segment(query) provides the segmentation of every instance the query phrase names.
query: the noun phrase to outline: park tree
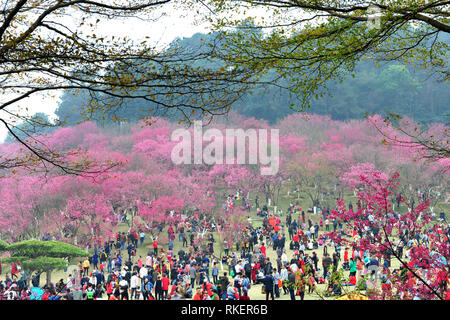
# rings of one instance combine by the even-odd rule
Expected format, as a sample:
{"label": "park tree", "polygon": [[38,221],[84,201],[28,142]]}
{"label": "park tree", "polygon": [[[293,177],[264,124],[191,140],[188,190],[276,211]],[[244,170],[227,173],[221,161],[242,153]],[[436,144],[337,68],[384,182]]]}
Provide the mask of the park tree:
{"label": "park tree", "polygon": [[[242,67],[230,69],[223,63],[201,68],[194,62],[210,57],[208,52],[184,52],[177,47],[164,50],[155,45],[156,40],[148,36],[143,39],[124,38],[105,33],[105,23],[142,20],[151,21],[155,16],[171,9],[172,0],[136,1],[90,1],[68,0],[41,1],[15,0],[2,3],[2,18],[0,22],[0,77],[2,93],[0,122],[22,147],[21,152],[0,155],[0,168],[49,166],[70,174],[96,174],[103,171],[98,168],[90,169],[90,164],[83,161],[67,161],[65,154],[48,147],[30,132],[22,131],[28,138],[23,138],[14,132],[21,123],[34,121],[28,114],[27,99],[37,96],[55,96],[65,90],[91,98],[81,111],[82,121],[93,119],[120,121],[118,114],[123,104],[129,100],[140,99],[143,111],[140,117],[150,123],[152,116],[175,112],[180,121],[224,113],[243,92],[246,80],[250,78],[249,69]],[[191,8],[196,2],[188,1],[182,4]],[[52,125],[47,121],[39,124],[46,126]]]}
{"label": "park tree", "polygon": [[305,150],[309,147],[304,136],[300,136],[292,134],[285,134],[287,135],[282,135],[281,134],[279,144],[280,142],[280,148],[282,152],[285,157],[289,157],[294,155],[300,152]]}
{"label": "park tree", "polygon": [[148,232],[149,232],[152,239],[158,239],[165,226],[179,221],[179,215],[175,213],[178,212],[185,206],[184,200],[174,196],[160,196],[160,197],[147,203],[143,202],[138,204],[138,213],[144,222],[143,224]]}
{"label": "park tree", "polygon": [[0,251],[6,251],[9,245],[6,241],[2,240],[0,240]]}
{"label": "park tree", "polygon": [[264,195],[265,203],[269,205],[273,206],[277,205],[280,197],[281,188],[282,188],[284,180],[282,173],[278,173],[273,175],[262,175],[258,176],[257,182],[259,186],[258,191]]}
{"label": "park tree", "polygon": [[395,114],[391,113],[384,119],[376,115],[368,118],[369,121],[383,137],[382,143],[389,146],[396,146],[406,150],[414,150],[416,154],[416,158],[424,159],[430,161],[437,161],[448,158],[450,154],[449,125],[444,123],[436,123],[429,126],[422,125],[410,119]]}
{"label": "park tree", "polygon": [[[359,188],[363,188],[366,186],[364,181],[369,180],[373,183],[374,176],[386,182],[388,178],[386,174],[376,169],[374,164],[370,163],[359,163],[350,167],[348,171],[344,172],[340,178],[346,186],[352,190],[352,191]],[[365,180],[362,179],[363,176]]]}
{"label": "park tree", "polygon": [[39,237],[41,233],[42,220],[46,211],[44,204],[46,197],[50,195],[44,189],[45,184],[41,178],[36,176],[22,176],[19,172],[17,176],[7,177],[0,179],[0,202],[1,206],[0,215],[0,222],[2,237],[9,241],[18,241],[26,239],[30,237]]}
{"label": "park tree", "polygon": [[[448,44],[446,40],[450,32],[448,21],[448,3],[444,1],[375,1],[371,2],[351,1],[342,2],[326,0],[316,1],[289,1],[273,0],[267,1],[243,0],[239,1],[211,0],[210,4],[219,14],[213,18],[217,28],[227,40],[226,50],[222,56],[226,60],[236,64],[251,64],[256,70],[265,71],[274,68],[285,78],[291,78],[294,92],[300,93],[304,107],[308,104],[308,100],[316,94],[321,95],[326,79],[343,79],[352,71],[358,61],[370,57],[378,61],[396,61],[417,65],[440,74],[442,78],[448,80]],[[252,17],[253,9],[259,9],[271,14],[270,18]],[[254,29],[268,30],[266,36],[254,36]],[[231,10],[240,14],[227,15]],[[232,30],[220,30],[226,26]]]}
{"label": "park tree", "polygon": [[47,276],[46,281],[47,285],[49,285],[51,281],[51,272],[55,270],[61,270],[67,268],[69,259],[77,257],[86,257],[88,253],[77,247],[63,242],[55,241],[26,240],[19,242],[13,243],[7,247],[7,251],[11,254],[9,258],[3,260],[6,262],[20,262],[23,269],[31,274],[33,272],[41,273],[45,272]]}
{"label": "park tree", "polygon": [[240,190],[240,196],[246,198],[249,193],[255,189],[258,185],[257,180],[255,174],[250,171],[245,165],[231,164],[216,164],[211,167],[208,173],[209,178],[213,181],[214,185],[217,189],[221,190],[225,189],[231,194],[235,194],[237,190]]}
{"label": "park tree", "polygon": [[90,187],[86,192],[80,195],[74,194],[71,198],[67,200],[66,206],[61,210],[63,211],[54,218],[58,220],[62,232],[65,233],[66,238],[73,239],[74,245],[83,245],[87,247],[95,243],[98,244],[105,240],[111,240],[113,237],[113,233],[111,220],[112,212],[111,206],[103,194],[91,194],[95,189]]}
{"label": "park tree", "polygon": [[224,251],[225,243],[228,248],[234,248],[237,242],[243,240],[247,233],[247,229],[246,228],[250,226],[250,224],[247,218],[248,214],[244,211],[238,208],[233,208],[226,212],[223,212],[221,216],[223,220],[223,224],[219,226],[218,233],[218,241],[220,250],[219,255],[221,258]]}
{"label": "park tree", "polygon": [[[336,232],[328,234],[338,244],[347,246],[362,252],[367,251],[371,257],[386,261],[397,260],[400,264],[400,269],[391,273],[384,270],[383,274],[388,278],[391,284],[390,288],[384,287],[380,290],[374,287],[370,292],[371,299],[403,299],[408,300],[417,296],[423,299],[444,299],[447,289],[444,277],[448,275],[449,243],[443,233],[443,225],[437,221],[433,221],[429,209],[429,201],[422,202],[407,212],[401,213],[392,209],[392,196],[396,196],[399,174],[395,173],[388,175],[376,170],[368,170],[360,175],[360,182],[364,185],[364,189],[357,194],[362,206],[355,210],[347,208],[342,199],[337,202],[337,209],[332,211],[331,217],[340,220],[345,225],[347,231],[354,237],[344,237]],[[405,248],[409,248],[408,243],[415,239],[422,239],[409,249],[409,257],[403,254],[399,244],[403,243]],[[405,203],[404,198],[400,202]]]}
{"label": "park tree", "polygon": [[[285,87],[299,100],[290,106],[302,112],[309,107],[312,100],[325,96],[331,80],[340,82],[354,74],[355,68],[360,61],[371,60],[378,64],[395,62],[423,69],[430,75],[448,83],[449,77],[449,67],[448,63],[450,28],[448,21],[448,1],[417,1],[413,0],[389,1],[348,1],[322,0],[318,1],[250,0],[231,1],[221,0],[211,0],[207,2],[216,14],[210,16],[225,43],[215,54],[231,65],[250,65],[261,78],[274,69],[280,77],[275,76],[271,81],[277,85]],[[448,156],[448,127],[441,132],[445,140],[438,139],[436,136],[422,135],[423,130],[408,132],[411,142],[431,151],[432,155],[440,158]],[[392,66],[390,72],[382,75],[392,80],[392,76],[409,77],[406,73],[400,70],[401,66]],[[398,136],[395,132],[405,132],[404,128],[390,121],[390,125],[394,130],[394,134],[389,136],[393,141]],[[265,10],[269,18],[253,15],[256,10]],[[254,29],[266,31],[265,36],[254,36]],[[280,78],[288,82],[279,82]],[[414,86],[413,81],[407,80]]]}
{"label": "park tree", "polygon": [[291,182],[294,186],[302,191],[307,195],[311,202],[312,206],[319,206],[324,204],[324,195],[331,191],[336,183],[334,174],[336,170],[330,160],[324,156],[319,154],[315,154],[311,155],[306,153],[300,153],[287,164],[287,174],[290,178]]}

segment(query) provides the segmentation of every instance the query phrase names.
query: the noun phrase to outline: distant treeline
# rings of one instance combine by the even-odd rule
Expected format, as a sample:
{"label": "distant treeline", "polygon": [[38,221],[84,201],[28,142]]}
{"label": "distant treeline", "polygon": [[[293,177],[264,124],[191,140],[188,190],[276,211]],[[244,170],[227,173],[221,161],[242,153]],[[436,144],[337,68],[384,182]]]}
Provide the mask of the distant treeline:
{"label": "distant treeline", "polygon": [[[408,65],[404,66],[396,62],[392,62],[377,66],[373,61],[367,60],[359,64],[354,73],[349,75],[343,82],[329,81],[328,86],[328,95],[310,101],[310,108],[306,111],[310,113],[330,115],[334,120],[362,119],[368,114],[378,114],[385,115],[389,112],[409,117],[420,123],[441,122],[446,122],[450,113],[450,92],[448,83],[440,82],[421,70]],[[247,117],[266,120],[273,125],[283,118],[298,111],[297,100],[286,90],[273,86],[257,87],[233,105],[233,110]],[[73,125],[84,120],[80,113],[81,109],[89,103],[91,97],[82,92],[75,93],[69,90],[62,95],[61,100],[55,114],[68,125]],[[212,42],[216,38],[216,34],[204,34],[198,33],[189,38],[177,39],[172,42],[171,48],[178,47],[183,50],[194,51],[207,50],[208,42]],[[124,102],[121,107],[116,110],[117,117],[132,122],[139,120],[145,113],[147,102],[134,99],[128,102]],[[180,114],[167,112],[166,117],[178,120]],[[269,80],[275,77],[275,71],[264,76]],[[211,63],[211,60],[198,61],[199,65]],[[36,116],[45,120],[47,115],[40,114]],[[91,119],[100,124],[106,120]],[[7,141],[12,141],[12,137],[8,136]],[[44,133],[50,129],[45,127]],[[163,114],[154,114],[159,117]],[[16,134],[21,134],[19,129]]]}

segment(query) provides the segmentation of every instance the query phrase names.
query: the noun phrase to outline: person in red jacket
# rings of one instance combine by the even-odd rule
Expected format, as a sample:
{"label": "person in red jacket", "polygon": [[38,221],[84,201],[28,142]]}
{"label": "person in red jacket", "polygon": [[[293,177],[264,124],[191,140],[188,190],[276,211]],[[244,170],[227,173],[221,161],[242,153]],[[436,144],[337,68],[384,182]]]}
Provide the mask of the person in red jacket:
{"label": "person in red jacket", "polygon": [[256,284],[257,280],[256,282],[257,278],[256,280],[256,275],[259,271],[259,263],[257,264],[252,264],[251,277],[251,281],[252,279],[253,284]]}
{"label": "person in red jacket", "polygon": [[156,238],[153,242],[153,247],[155,256],[159,255],[158,254],[158,245],[157,240]]}
{"label": "person in red jacket", "polygon": [[106,292],[108,297],[108,301],[110,297],[113,293],[114,286],[112,281],[110,281],[106,286]]}
{"label": "person in red jacket", "polygon": [[265,243],[262,243],[260,248],[261,252],[264,256],[265,258],[266,256],[266,248],[264,244]]}
{"label": "person in red jacket", "polygon": [[197,291],[193,298],[193,300],[204,300],[203,292],[201,287],[197,288]]}
{"label": "person in red jacket", "polygon": [[133,241],[136,249],[138,247],[138,243],[139,237],[138,233],[135,231],[133,233]]}
{"label": "person in red jacket", "polygon": [[168,292],[170,283],[170,281],[166,274],[164,274],[161,280],[162,282],[163,299],[166,299],[167,297]]}
{"label": "person in red jacket", "polygon": [[202,284],[202,288],[203,292],[207,292],[207,294],[211,297],[213,294],[211,290],[212,286],[212,284],[211,283],[206,280],[208,279],[204,279],[204,283]]}
{"label": "person in red jacket", "polygon": [[18,278],[19,271],[16,264],[13,261],[11,268],[11,277],[13,281],[15,279],[13,278]]}
{"label": "person in red jacket", "polygon": [[41,300],[49,300],[49,292],[47,291],[46,290],[42,296],[41,295]]}
{"label": "person in red jacket", "polygon": [[239,297],[239,300],[245,300],[243,301],[248,300],[246,301],[250,300],[250,296],[249,298],[247,289],[244,288],[243,293],[243,295]]}
{"label": "person in red jacket", "polygon": [[446,291],[448,286],[448,274],[445,270],[441,270],[440,272],[439,270],[436,281],[440,288],[444,291]]}
{"label": "person in red jacket", "polygon": [[177,284],[175,283],[173,283],[171,289],[170,293],[168,294],[171,296],[173,296],[177,288]]}

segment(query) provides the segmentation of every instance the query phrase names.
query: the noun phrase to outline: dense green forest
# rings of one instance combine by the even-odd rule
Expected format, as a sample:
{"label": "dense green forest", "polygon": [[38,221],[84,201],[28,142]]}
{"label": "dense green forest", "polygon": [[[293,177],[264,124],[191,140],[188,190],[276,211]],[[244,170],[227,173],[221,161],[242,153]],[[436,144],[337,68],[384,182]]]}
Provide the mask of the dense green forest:
{"label": "dense green forest", "polygon": [[[328,86],[329,94],[310,102],[311,106],[308,112],[320,114],[329,114],[333,119],[340,120],[363,118],[366,112],[371,113],[381,113],[390,112],[411,117],[420,122],[442,122],[446,114],[450,114],[450,93],[447,84],[439,82],[423,72],[408,66],[404,66],[397,63],[387,63],[383,65],[377,66],[371,61],[366,61],[359,64],[353,76],[349,75],[347,79],[341,83],[330,82]],[[287,90],[269,86],[265,88],[260,88],[246,95],[234,105],[234,110],[246,116],[265,119],[273,123],[287,115],[297,111],[290,108],[295,99],[291,98]],[[56,114],[61,120],[70,115],[70,124],[81,119],[76,117],[77,110],[71,110],[87,103],[87,97],[75,96],[68,92],[63,97]],[[186,50],[202,50],[207,42],[213,40],[216,36],[197,33],[189,38],[175,39],[173,46],[177,45]],[[136,120],[142,102],[138,100],[129,103],[120,113],[121,117],[131,120]],[[267,79],[274,75],[268,74]]]}
{"label": "dense green forest", "polygon": [[[387,112],[408,116],[419,122],[425,123],[436,122],[446,122],[450,113],[450,92],[446,83],[441,83],[421,70],[408,66],[401,65],[397,62],[378,65],[369,60],[359,63],[354,73],[349,75],[341,84],[330,80],[327,85],[328,94],[310,101],[310,107],[307,112],[319,114],[327,114],[336,120],[361,119],[367,114],[379,113],[385,116]],[[287,115],[297,112],[299,108],[295,98],[291,97],[289,91],[276,86],[258,86],[252,92],[245,95],[233,105],[233,110],[245,116],[268,120],[272,125]],[[81,108],[89,103],[91,97],[84,93],[67,90],[63,95],[55,113],[60,121],[64,121],[67,126],[82,122],[84,118],[80,114]],[[210,44],[217,40],[215,34],[205,34],[197,33],[191,37],[182,39],[175,39],[168,49],[180,48],[178,52],[200,52],[208,50]],[[132,122],[142,117],[147,111],[146,107],[147,103],[134,98],[132,101],[122,103],[116,111],[117,117]],[[164,114],[156,112],[155,116],[164,116],[171,118],[178,119],[179,115],[175,112],[169,113]],[[219,64],[211,59],[198,60],[199,64]],[[266,75],[263,80],[269,81],[277,76],[274,72]],[[6,141],[12,141],[10,134]],[[96,121],[101,124],[103,120]]]}

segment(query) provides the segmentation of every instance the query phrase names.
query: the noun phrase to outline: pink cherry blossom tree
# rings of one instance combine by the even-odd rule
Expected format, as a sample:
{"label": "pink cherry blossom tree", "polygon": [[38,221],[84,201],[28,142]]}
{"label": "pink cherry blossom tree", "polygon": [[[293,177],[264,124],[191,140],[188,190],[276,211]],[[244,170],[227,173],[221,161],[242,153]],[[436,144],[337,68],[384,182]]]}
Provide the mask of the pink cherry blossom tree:
{"label": "pink cherry blossom tree", "polygon": [[[399,261],[402,271],[391,273],[386,269],[384,273],[391,283],[390,289],[382,288],[375,288],[369,291],[371,298],[376,299],[411,299],[416,296],[427,299],[442,299],[446,294],[447,286],[441,281],[436,281],[443,273],[448,275],[449,271],[448,267],[450,242],[444,239],[442,232],[435,233],[436,228],[443,228],[440,224],[432,223],[430,213],[427,209],[429,205],[428,201],[418,204],[414,209],[402,214],[396,213],[392,210],[391,196],[395,194],[398,184],[399,175],[395,172],[386,179],[386,175],[378,171],[372,171],[366,174],[361,174],[360,179],[365,186],[364,190],[358,193],[358,197],[362,205],[360,209],[354,211],[346,208],[342,200],[338,202],[338,208],[332,211],[332,217],[340,220],[346,225],[349,236],[344,236],[335,232],[328,235],[340,245],[352,246],[354,250],[368,251],[372,257],[390,259],[390,255]],[[411,248],[409,261],[400,250],[400,241],[405,246],[419,236],[421,240]],[[359,237],[350,236],[355,234]]]}

